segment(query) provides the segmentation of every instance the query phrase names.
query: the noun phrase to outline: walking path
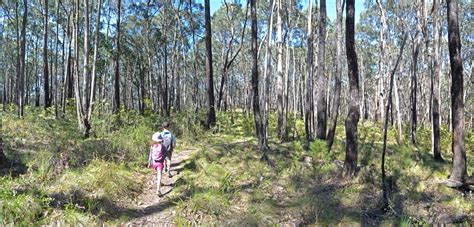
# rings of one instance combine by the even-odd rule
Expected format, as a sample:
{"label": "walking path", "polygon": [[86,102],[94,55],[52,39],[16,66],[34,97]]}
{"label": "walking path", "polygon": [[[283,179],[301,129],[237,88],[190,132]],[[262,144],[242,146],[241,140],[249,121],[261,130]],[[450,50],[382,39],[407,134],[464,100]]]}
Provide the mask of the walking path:
{"label": "walking path", "polygon": [[156,174],[149,174],[147,177],[146,188],[140,196],[139,200],[144,202],[134,208],[140,211],[139,214],[134,214],[135,218],[123,224],[126,226],[175,226],[173,223],[173,219],[176,213],[175,206],[176,199],[171,199],[170,196],[174,187],[175,182],[182,177],[182,171],[187,160],[192,157],[192,156],[196,150],[188,149],[190,150],[184,150],[174,154],[173,155],[171,171],[173,177],[169,178],[167,174],[163,174],[161,191],[164,195],[160,198],[156,193]]}

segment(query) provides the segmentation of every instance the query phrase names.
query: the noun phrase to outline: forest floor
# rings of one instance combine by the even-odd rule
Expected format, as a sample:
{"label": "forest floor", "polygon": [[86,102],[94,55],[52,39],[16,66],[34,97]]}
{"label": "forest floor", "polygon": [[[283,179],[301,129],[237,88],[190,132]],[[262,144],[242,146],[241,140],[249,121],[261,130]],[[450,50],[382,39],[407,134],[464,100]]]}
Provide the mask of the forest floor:
{"label": "forest floor", "polygon": [[[263,225],[353,225],[358,226],[435,224],[440,223],[474,224],[474,198],[472,191],[451,189],[444,185],[451,171],[450,133],[446,126],[442,128],[442,154],[445,162],[435,162],[430,152],[431,132],[422,126],[418,132],[418,146],[407,143],[397,144],[395,128],[389,129],[386,163],[390,204],[388,209],[380,210],[379,202],[381,197],[380,165],[383,136],[379,125],[372,122],[359,122],[358,175],[347,179],[341,176],[344,155],[344,126],[338,125],[335,144],[329,153],[325,141],[314,140],[308,150],[303,149],[304,124],[298,119],[296,133],[290,132],[291,141],[280,141],[274,137],[270,137],[268,155],[270,162],[264,161],[252,133],[254,129],[253,120],[242,113],[218,113],[218,133],[206,132],[184,114],[175,116],[171,123],[179,141],[173,159],[172,178],[163,175],[162,197],[157,197],[154,170],[145,168],[150,137],[163,120],[157,115],[142,116],[132,112],[117,116],[104,116],[93,121],[92,138],[83,139],[73,116],[58,119],[42,110],[37,110],[20,121],[13,111],[4,113],[1,128],[2,147],[8,161],[0,170],[0,225],[109,225],[113,226],[238,225],[252,226]],[[468,129],[466,137],[466,151],[474,150],[474,132]],[[467,152],[468,174],[474,173],[474,152]],[[276,119],[274,115],[270,119],[270,135],[275,135]],[[403,141],[410,141],[407,135]]]}

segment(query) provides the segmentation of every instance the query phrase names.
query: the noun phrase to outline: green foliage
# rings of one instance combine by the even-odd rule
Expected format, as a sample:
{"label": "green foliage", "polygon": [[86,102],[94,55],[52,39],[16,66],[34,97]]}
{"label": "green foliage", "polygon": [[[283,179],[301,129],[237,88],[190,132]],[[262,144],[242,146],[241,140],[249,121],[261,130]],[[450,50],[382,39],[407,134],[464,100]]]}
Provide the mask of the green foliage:
{"label": "green foliage", "polygon": [[82,170],[67,171],[55,182],[47,189],[52,193],[60,193],[66,195],[72,196],[78,192],[82,194],[84,198],[106,198],[114,201],[118,201],[124,199],[131,199],[141,192],[143,183],[143,179],[136,174],[132,173],[124,164],[117,164],[96,159],[91,162]]}
{"label": "green foliage", "polygon": [[14,180],[4,177],[0,179],[0,225],[7,225],[11,224],[15,226],[19,225],[23,226],[27,226],[33,224],[42,214],[46,210],[49,203],[49,198],[43,194],[39,194],[33,191],[31,191],[32,189],[24,191],[17,191],[19,190],[14,188]]}

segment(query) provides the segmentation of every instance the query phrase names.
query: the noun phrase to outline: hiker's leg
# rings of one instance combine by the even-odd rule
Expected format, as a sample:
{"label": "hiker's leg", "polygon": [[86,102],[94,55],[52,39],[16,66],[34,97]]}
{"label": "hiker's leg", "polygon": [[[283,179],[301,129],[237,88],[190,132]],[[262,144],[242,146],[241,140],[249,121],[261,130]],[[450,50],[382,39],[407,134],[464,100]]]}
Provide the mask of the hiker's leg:
{"label": "hiker's leg", "polygon": [[161,171],[162,173],[161,169],[158,168],[157,171],[157,193],[160,194],[161,190],[160,192],[161,185],[161,181],[162,175]]}
{"label": "hiker's leg", "polygon": [[171,177],[172,177],[171,170],[171,162],[172,154],[172,150],[171,150],[168,155],[168,164],[167,162],[168,166],[168,176]]}

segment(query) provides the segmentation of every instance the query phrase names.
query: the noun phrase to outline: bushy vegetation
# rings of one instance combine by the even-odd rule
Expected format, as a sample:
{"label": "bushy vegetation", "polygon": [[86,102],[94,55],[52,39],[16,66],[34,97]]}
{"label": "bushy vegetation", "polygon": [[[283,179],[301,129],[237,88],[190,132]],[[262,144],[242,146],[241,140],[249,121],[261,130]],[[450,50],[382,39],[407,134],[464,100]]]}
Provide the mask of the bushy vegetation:
{"label": "bushy vegetation", "polygon": [[[263,160],[261,152],[257,150],[252,118],[239,111],[218,114],[218,130],[214,134],[204,131],[200,124],[201,115],[189,119],[187,112],[176,114],[171,121],[179,140],[178,151],[190,148],[197,149],[193,157],[184,161],[180,179],[175,184],[172,193],[167,196],[176,210],[174,221],[178,224],[274,225],[284,223],[307,224],[367,224],[400,223],[409,225],[436,222],[439,214],[466,214],[472,221],[474,209],[471,195],[447,188],[441,182],[447,178],[451,170],[451,158],[449,132],[448,128],[442,128],[442,154],[446,162],[434,162],[430,150],[431,130],[422,128],[418,134],[419,146],[396,143],[396,129],[390,128],[389,133],[386,169],[390,185],[390,210],[383,215],[376,212],[381,193],[380,166],[382,131],[379,125],[363,121],[359,126],[359,175],[353,179],[347,179],[340,176],[344,155],[344,126],[338,125],[335,144],[329,153],[325,142],[317,140],[311,143],[308,150],[304,150],[304,142],[298,138],[289,142],[282,143],[271,137],[269,155],[270,163]],[[132,218],[126,210],[129,204],[136,204],[138,195],[145,189],[146,176],[152,173],[144,168],[147,156],[150,135],[157,130],[163,119],[147,112],[144,117],[132,111],[99,118],[108,120],[94,120],[92,137],[84,140],[77,129],[74,116],[56,119],[43,110],[28,110],[32,113],[20,121],[10,112],[5,112],[2,117],[2,137],[5,144],[4,150],[10,162],[9,167],[0,174],[0,224],[30,225],[34,223],[87,224],[107,223],[118,224]],[[468,150],[474,147],[474,132],[468,131],[466,139],[466,146]],[[468,152],[468,174],[474,171],[474,158],[472,152]],[[303,124],[297,119],[297,135],[304,136]],[[272,116],[271,125],[277,120]]]}

